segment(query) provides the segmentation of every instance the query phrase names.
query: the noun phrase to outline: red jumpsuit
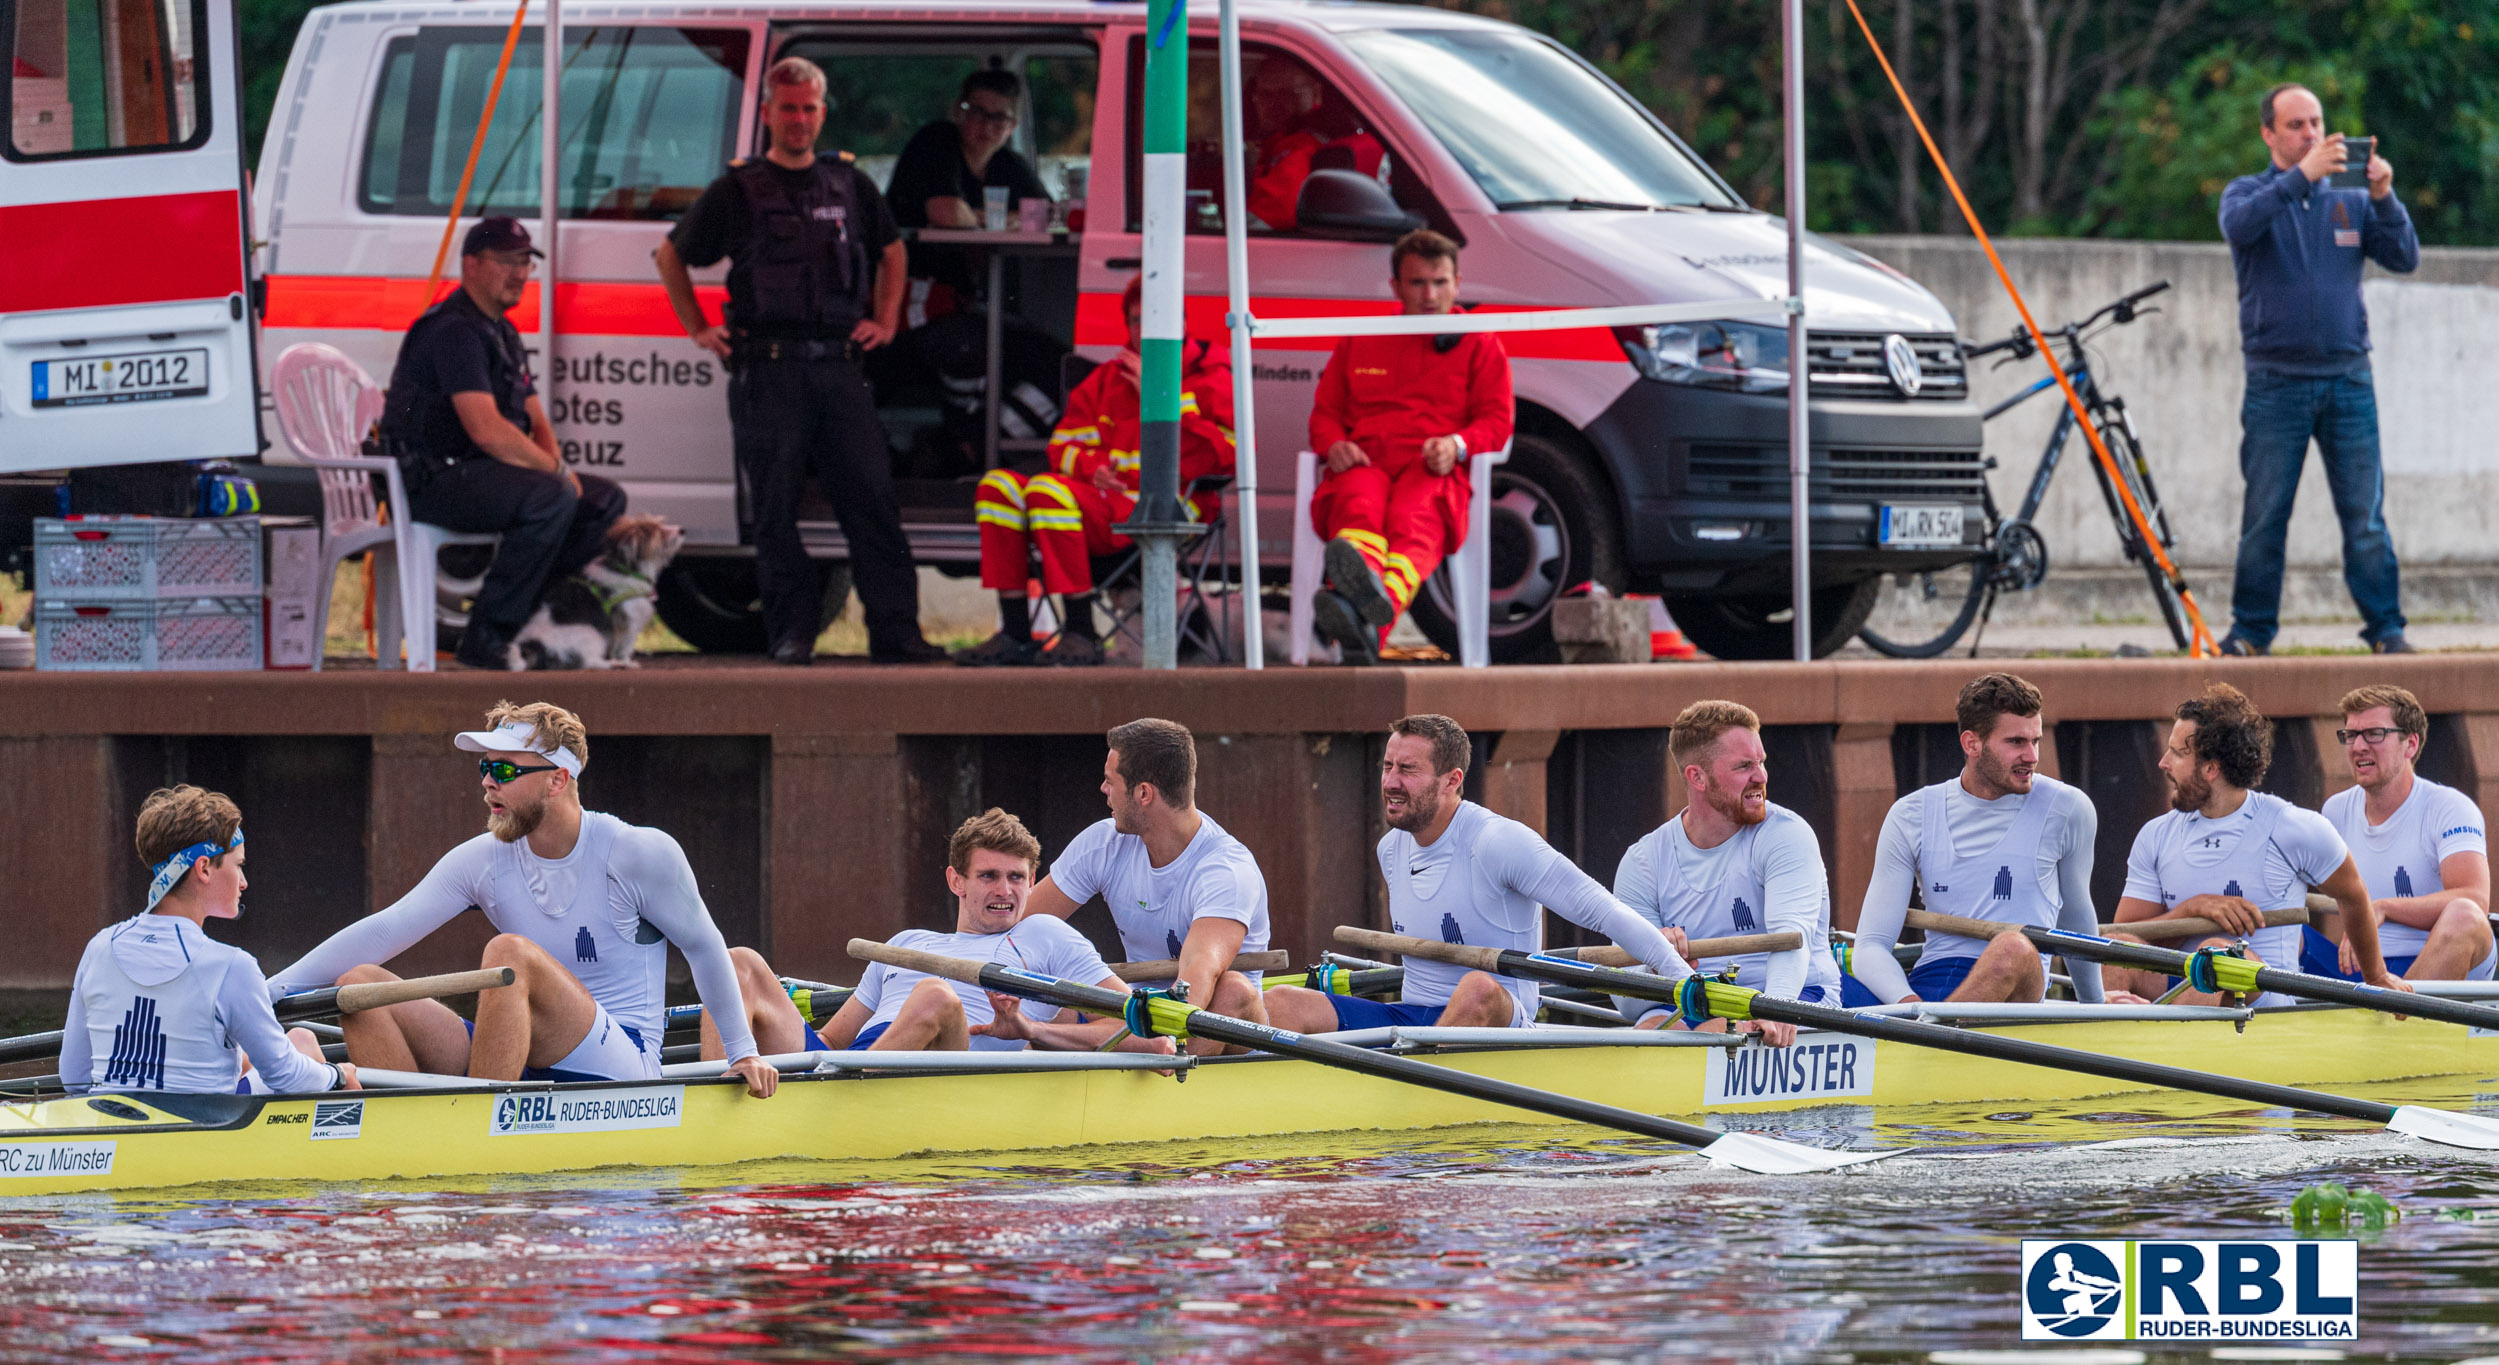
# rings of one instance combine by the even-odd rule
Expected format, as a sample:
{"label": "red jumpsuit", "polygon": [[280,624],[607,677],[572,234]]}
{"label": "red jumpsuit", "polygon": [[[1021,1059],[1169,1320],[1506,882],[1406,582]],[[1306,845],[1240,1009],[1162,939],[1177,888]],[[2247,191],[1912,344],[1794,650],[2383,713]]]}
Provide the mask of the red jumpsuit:
{"label": "red jumpsuit", "polygon": [[[1029,584],[1031,554],[1040,552],[1043,590],[1054,595],[1092,591],[1091,557],[1125,548],[1133,542],[1111,529],[1130,515],[1140,477],[1140,397],[1138,384],[1121,362],[1101,364],[1071,393],[1049,446],[1050,471],[1022,477],[1007,468],[989,471],[975,493],[984,588],[1020,594]],[[1193,338],[1183,345],[1179,480],[1184,492],[1195,478],[1229,473],[1234,462],[1232,382],[1227,349]],[[1095,486],[1095,473],[1106,468],[1117,477],[1117,487],[1109,492]],[[1190,505],[1192,519],[1204,519],[1206,507]]]}
{"label": "red jumpsuit", "polygon": [[1512,379],[1505,350],[1492,333],[1470,333],[1444,353],[1432,336],[1359,337],[1340,340],[1320,380],[1309,427],[1310,447],[1322,457],[1340,440],[1361,447],[1370,463],[1325,476],[1313,498],[1312,518],[1322,541],[1342,537],[1355,543],[1397,609],[1402,612],[1448,552],[1464,540],[1471,489],[1465,457],[1443,476],[1430,473],[1420,453],[1424,439],[1453,434],[1462,436],[1468,456],[1499,449],[1510,441],[1514,423]]}

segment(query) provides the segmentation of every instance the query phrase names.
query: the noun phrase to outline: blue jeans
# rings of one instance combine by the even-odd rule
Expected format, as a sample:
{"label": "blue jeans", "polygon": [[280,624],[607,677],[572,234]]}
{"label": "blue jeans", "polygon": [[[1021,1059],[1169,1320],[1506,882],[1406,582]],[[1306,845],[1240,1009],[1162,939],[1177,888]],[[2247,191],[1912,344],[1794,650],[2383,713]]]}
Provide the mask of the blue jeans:
{"label": "blue jeans", "polygon": [[2234,633],[2260,646],[2269,646],[2278,632],[2288,524],[2311,438],[2318,444],[2341,531],[2345,583],[2364,620],[2363,638],[2373,643],[2403,634],[2406,623],[2400,607],[2399,567],[2383,514],[2384,488],[2372,375],[2366,368],[2340,376],[2312,377],[2249,369],[2242,411],[2241,464],[2245,489],[2232,604]]}

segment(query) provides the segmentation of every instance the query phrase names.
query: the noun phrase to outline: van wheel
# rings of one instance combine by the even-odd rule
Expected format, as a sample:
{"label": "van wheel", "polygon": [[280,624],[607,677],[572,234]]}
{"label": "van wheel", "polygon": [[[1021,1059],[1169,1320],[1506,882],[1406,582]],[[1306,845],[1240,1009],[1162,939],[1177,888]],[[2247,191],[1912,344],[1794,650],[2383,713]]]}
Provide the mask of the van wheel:
{"label": "van wheel", "polygon": [[[1720,660],[1781,660],[1793,658],[1792,602],[1785,596],[1706,597],[1670,595],[1663,600],[1677,627],[1701,650]],[[1856,583],[1816,589],[1812,592],[1813,658],[1823,658],[1846,646],[1864,625],[1879,599],[1882,582],[1879,576]]]}
{"label": "van wheel", "polygon": [[[663,624],[702,654],[761,654],[768,648],[754,561],[744,556],[684,560],[665,569],[657,584],[656,612]],[[851,588],[850,566],[844,561],[826,565],[825,618],[828,622],[842,611]]]}
{"label": "van wheel", "polygon": [[[1495,468],[1492,481],[1489,650],[1493,663],[1558,662],[1551,626],[1552,607],[1566,589],[1594,579],[1619,593],[1626,581],[1612,491],[1586,462],[1560,441],[1524,433],[1514,437],[1510,460]],[[1454,659],[1459,655],[1456,615],[1446,572],[1435,572],[1409,608],[1416,627]]]}

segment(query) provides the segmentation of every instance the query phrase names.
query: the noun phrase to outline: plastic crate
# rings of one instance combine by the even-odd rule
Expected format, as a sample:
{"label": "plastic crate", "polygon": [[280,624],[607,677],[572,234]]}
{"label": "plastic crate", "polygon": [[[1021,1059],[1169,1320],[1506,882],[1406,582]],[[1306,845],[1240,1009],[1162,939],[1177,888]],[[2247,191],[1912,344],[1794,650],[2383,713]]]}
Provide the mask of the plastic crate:
{"label": "plastic crate", "polygon": [[220,596],[258,596],[262,590],[262,531],[259,517],[195,519],[106,516],[36,520],[34,533],[35,593],[90,600],[154,600]]}
{"label": "plastic crate", "polygon": [[68,671],[260,670],[263,666],[263,600],[258,597],[207,597],[155,600],[105,600],[38,597],[34,608],[38,669]]}

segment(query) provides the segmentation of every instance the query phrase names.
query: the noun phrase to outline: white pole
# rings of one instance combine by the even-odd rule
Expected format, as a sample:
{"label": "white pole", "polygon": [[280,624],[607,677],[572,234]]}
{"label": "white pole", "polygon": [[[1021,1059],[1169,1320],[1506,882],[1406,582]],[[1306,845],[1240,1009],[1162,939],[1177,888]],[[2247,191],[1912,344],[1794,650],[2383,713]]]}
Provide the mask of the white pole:
{"label": "white pole", "polygon": [[556,291],[559,268],[559,232],[561,193],[559,180],[561,43],[560,0],[544,0],[542,29],[542,107],[540,113],[542,140],[541,229],[539,245],[545,256],[539,279],[539,318],[540,362],[537,387],[542,401],[551,414],[556,409],[555,392]]}
{"label": "white pole", "polygon": [[1243,663],[1250,670],[1263,669],[1263,624],[1258,507],[1258,472],[1250,298],[1247,269],[1242,67],[1235,0],[1221,0],[1219,21],[1222,92],[1226,254],[1236,456],[1235,489],[1242,561]]}
{"label": "white pole", "polygon": [[1801,0],[1783,0],[1783,111],[1789,295],[1798,302],[1788,321],[1789,363],[1788,425],[1791,504],[1793,645],[1796,662],[1812,660],[1809,399],[1808,334],[1803,310],[1806,191],[1804,122],[1804,26]]}

